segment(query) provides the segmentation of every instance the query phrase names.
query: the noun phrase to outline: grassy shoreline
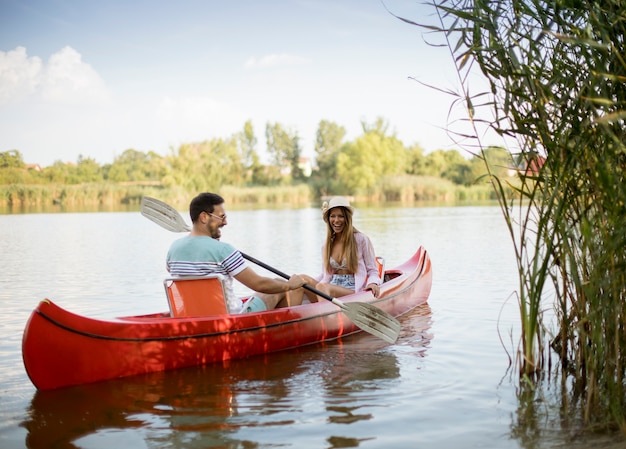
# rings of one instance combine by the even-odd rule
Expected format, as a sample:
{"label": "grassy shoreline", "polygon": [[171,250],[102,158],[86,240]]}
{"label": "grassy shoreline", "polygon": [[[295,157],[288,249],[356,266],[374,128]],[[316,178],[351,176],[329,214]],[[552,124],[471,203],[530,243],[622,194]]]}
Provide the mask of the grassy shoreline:
{"label": "grassy shoreline", "polygon": [[[198,192],[187,192],[183,188],[149,184],[107,183],[89,183],[74,185],[53,184],[39,185],[18,184],[7,186],[0,186],[0,209],[7,213],[23,213],[51,211],[110,210],[137,210],[143,195],[156,197],[176,207],[186,208],[191,198]],[[444,179],[433,177],[406,177],[382,180],[377,188],[351,196],[358,202],[376,203],[389,202],[405,204],[427,202],[445,203],[472,202],[481,202],[495,200],[493,189],[489,184],[476,185],[468,187],[454,184]],[[320,200],[311,187],[305,184],[298,185],[267,187],[243,187],[225,186],[218,193],[223,196],[230,207],[246,207],[291,205],[304,206],[318,203]]]}

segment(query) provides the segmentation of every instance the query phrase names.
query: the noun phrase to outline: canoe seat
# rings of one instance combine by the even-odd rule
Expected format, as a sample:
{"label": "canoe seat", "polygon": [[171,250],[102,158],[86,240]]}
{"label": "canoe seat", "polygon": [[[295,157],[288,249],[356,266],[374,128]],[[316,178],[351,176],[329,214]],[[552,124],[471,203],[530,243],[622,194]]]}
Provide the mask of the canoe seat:
{"label": "canoe seat", "polygon": [[[382,282],[386,281],[384,277],[385,272],[384,265],[384,258],[380,256],[376,256],[375,259],[376,266],[378,271],[378,275]],[[369,277],[366,277],[366,285],[367,285]]]}
{"label": "canoe seat", "polygon": [[383,257],[381,256],[376,256],[375,260],[378,270],[379,277],[384,283],[384,276],[385,272],[384,265],[385,262]]}
{"label": "canoe seat", "polygon": [[215,315],[228,313],[227,305],[225,300],[223,283],[224,277],[219,275],[213,275],[209,276],[191,276],[167,278],[163,281],[170,311],[172,317],[183,317]]}

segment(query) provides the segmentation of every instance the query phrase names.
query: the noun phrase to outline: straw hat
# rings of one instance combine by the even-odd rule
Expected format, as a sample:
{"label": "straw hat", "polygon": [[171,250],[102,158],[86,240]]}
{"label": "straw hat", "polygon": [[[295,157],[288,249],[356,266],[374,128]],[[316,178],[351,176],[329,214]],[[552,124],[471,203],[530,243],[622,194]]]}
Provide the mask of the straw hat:
{"label": "straw hat", "polygon": [[351,214],[354,213],[354,210],[347,198],[340,196],[336,196],[331,198],[329,202],[324,202],[322,206],[322,216],[324,221],[328,222],[328,216],[331,209],[338,207],[343,207],[347,209]]}

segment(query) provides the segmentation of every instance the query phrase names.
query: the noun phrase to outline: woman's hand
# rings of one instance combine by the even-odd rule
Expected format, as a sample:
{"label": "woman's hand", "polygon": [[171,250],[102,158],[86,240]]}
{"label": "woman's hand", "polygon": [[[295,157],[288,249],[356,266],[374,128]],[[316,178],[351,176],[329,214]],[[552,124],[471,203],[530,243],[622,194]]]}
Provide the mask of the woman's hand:
{"label": "woman's hand", "polygon": [[380,293],[380,288],[377,284],[371,283],[366,286],[366,290],[368,290],[372,291],[373,296],[377,298],[379,297]]}

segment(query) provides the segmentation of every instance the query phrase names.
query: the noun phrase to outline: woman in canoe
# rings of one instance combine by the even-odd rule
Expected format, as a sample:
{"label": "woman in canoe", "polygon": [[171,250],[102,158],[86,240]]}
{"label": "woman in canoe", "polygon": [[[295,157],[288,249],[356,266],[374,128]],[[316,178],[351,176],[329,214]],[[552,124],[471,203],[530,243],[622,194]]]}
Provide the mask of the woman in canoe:
{"label": "woman in canoe", "polygon": [[[328,295],[335,297],[344,296],[365,290],[371,290],[375,297],[379,297],[381,280],[378,270],[374,248],[368,236],[354,227],[352,221],[354,209],[346,197],[337,196],[322,205],[322,217],[327,225],[327,235],[322,250],[322,274],[315,278],[304,274],[300,275],[308,284]],[[289,300],[289,305],[299,305],[304,298],[300,299],[297,291],[293,291]],[[302,289],[302,294],[306,296],[310,302],[318,302],[318,297],[313,293]]]}
{"label": "woman in canoe", "polygon": [[[374,248],[368,236],[355,228],[352,223],[354,209],[350,204],[347,198],[338,196],[324,203],[322,207],[322,216],[327,225],[327,236],[322,250],[323,270],[321,277],[318,277],[317,289],[334,297],[343,296],[364,290],[371,290],[376,298],[380,292],[379,286],[382,282],[379,276]],[[307,292],[312,303],[317,299],[314,295]]]}

